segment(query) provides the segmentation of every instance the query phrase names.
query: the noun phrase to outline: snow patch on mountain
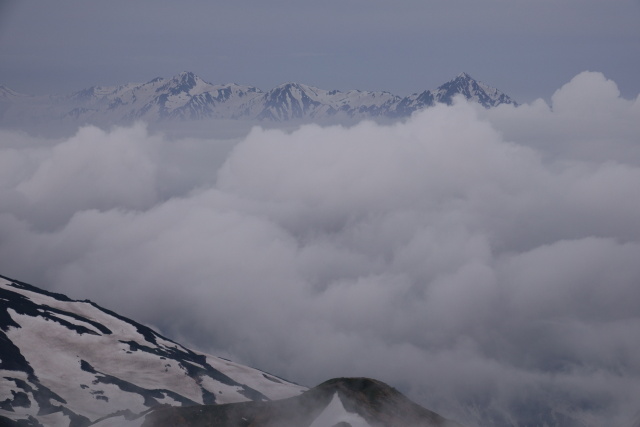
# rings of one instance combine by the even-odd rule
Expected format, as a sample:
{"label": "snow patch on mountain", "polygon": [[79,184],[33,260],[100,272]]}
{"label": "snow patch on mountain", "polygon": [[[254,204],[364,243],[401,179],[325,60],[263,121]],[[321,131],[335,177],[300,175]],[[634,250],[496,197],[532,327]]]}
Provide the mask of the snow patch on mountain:
{"label": "snow patch on mountain", "polygon": [[355,413],[348,412],[345,408],[337,392],[336,392],[327,406],[317,417],[309,427],[320,427],[348,425],[352,427],[371,427],[369,423],[359,415]]}
{"label": "snow patch on mountain", "polygon": [[253,368],[244,366],[210,355],[190,350],[146,327],[88,301],[75,301],[63,295],[46,292],[26,284],[0,277],[0,342],[0,415],[15,420],[34,418],[40,423],[49,426],[85,425],[111,415],[126,414],[130,417],[165,403],[172,406],[268,400],[294,396],[307,389]]}

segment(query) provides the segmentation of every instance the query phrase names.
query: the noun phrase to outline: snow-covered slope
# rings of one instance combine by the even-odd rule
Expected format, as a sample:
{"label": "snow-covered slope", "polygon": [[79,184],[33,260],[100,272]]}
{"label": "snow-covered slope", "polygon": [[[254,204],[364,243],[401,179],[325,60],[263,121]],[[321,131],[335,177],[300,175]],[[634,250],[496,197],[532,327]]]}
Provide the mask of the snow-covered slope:
{"label": "snow-covered slope", "polygon": [[[216,404],[247,401],[266,401],[299,395],[305,388],[252,368],[210,355],[190,350],[144,326],[88,301],[78,301],[0,276],[0,426],[4,417],[13,420],[31,420],[32,425],[59,426],[84,426],[110,415],[121,415],[119,423],[127,416],[132,417],[160,404],[177,405]],[[108,419],[98,425],[110,425]]]}
{"label": "snow-covered slope", "polygon": [[515,103],[508,96],[496,89],[475,80],[465,72],[432,91],[428,90],[405,97],[401,97],[387,92],[373,92],[353,90],[345,92],[335,90],[329,91],[297,83],[287,83],[265,92],[255,87],[235,84],[214,85],[203,80],[192,72],[183,72],[168,80],[159,77],[142,84],[131,83],[119,86],[109,87],[96,86],[65,96],[32,97],[18,94],[7,88],[0,86],[0,124],[9,125],[50,122],[73,124],[124,124],[137,120],[152,122],[179,120],[234,119],[280,122],[292,120],[316,120],[327,121],[349,119],[380,118],[402,118],[438,102],[451,103],[454,96],[460,95],[487,108],[505,103],[511,104]]}
{"label": "snow-covered slope", "polygon": [[442,85],[435,91],[434,96],[436,102],[451,104],[453,99],[457,95],[461,95],[468,100],[479,103],[486,108],[494,107],[501,104],[514,104],[514,101],[505,94],[496,89],[481,82],[475,80],[466,73],[461,73],[454,79]]}
{"label": "snow-covered slope", "polygon": [[183,72],[168,80],[159,77],[143,84],[131,84],[115,87],[94,87],[75,93],[69,97],[70,104],[76,105],[73,109],[63,115],[63,119],[83,120],[91,122],[118,122],[141,119],[146,121],[177,120],[198,120],[208,118],[235,118],[243,115],[243,105],[263,93],[257,88],[233,84],[221,85],[214,85],[206,82],[191,72]]}
{"label": "snow-covered slope", "polygon": [[400,98],[388,92],[370,92],[353,90],[346,92],[325,90],[297,83],[289,83],[278,86],[254,101],[253,107],[250,111],[250,117],[261,120],[276,121],[283,121],[295,119],[316,119],[325,120],[331,118],[369,118],[388,115]]}

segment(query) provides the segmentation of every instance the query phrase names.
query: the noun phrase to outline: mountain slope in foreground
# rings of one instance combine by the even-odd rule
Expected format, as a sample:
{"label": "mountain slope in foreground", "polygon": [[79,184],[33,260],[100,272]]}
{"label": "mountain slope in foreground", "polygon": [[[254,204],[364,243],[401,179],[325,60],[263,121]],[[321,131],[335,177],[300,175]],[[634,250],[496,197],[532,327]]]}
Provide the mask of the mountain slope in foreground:
{"label": "mountain slope in foreground", "polygon": [[88,301],[73,300],[64,295],[45,291],[24,283],[0,276],[0,426],[67,426],[71,427],[100,426],[195,426],[204,425],[231,426],[370,427],[397,425],[406,426],[458,426],[412,402],[395,390],[378,381],[366,379],[335,379],[310,390],[261,371],[210,355],[190,350],[147,327]]}
{"label": "mountain slope in foreground", "polygon": [[307,389],[263,372],[210,355],[190,350],[144,326],[88,301],[75,301],[63,295],[50,293],[20,282],[0,277],[0,415],[14,420],[28,419],[46,426],[84,426],[106,416],[117,414],[133,416],[160,404],[177,405],[215,404],[254,400],[266,401],[294,396]]}

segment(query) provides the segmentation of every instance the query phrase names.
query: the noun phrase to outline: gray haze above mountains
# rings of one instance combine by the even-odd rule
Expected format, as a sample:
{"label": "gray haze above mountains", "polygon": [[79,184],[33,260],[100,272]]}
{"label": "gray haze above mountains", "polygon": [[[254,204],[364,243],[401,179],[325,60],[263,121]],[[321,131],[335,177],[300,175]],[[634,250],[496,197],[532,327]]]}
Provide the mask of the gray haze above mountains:
{"label": "gray haze above mountains", "polygon": [[640,228],[640,101],[621,96],[616,84],[600,73],[581,72],[553,94],[549,104],[541,100],[516,106],[505,104],[489,109],[457,98],[452,105],[439,104],[387,125],[366,121],[350,126],[305,125],[288,131],[255,127],[245,138],[177,137],[149,130],[142,124],[114,128],[82,127],[71,137],[45,138],[7,130],[0,131],[0,273],[80,298],[90,298],[129,317],[153,325],[175,339],[309,386],[339,375],[375,377],[400,389],[421,404],[467,426],[523,424],[533,414],[552,423],[562,414],[578,426],[627,426],[638,416],[640,389]]}
{"label": "gray haze above mountains", "polygon": [[33,0],[2,0],[0,6],[0,83],[26,94],[69,93],[99,82],[108,85],[144,80],[155,75],[170,76],[181,70],[191,70],[211,82],[235,82],[269,89],[287,81],[302,82],[315,87],[345,90],[389,91],[404,96],[417,89],[434,87],[463,70],[483,81],[500,83],[500,88],[521,102],[530,102],[539,97],[548,101],[554,90],[583,70],[600,71],[618,83],[624,96],[631,97],[640,92],[640,30],[640,3],[636,0],[572,0],[554,1],[456,0],[348,1],[303,2],[295,0],[224,2],[185,1],[115,0],[107,3],[64,0],[45,2]]}

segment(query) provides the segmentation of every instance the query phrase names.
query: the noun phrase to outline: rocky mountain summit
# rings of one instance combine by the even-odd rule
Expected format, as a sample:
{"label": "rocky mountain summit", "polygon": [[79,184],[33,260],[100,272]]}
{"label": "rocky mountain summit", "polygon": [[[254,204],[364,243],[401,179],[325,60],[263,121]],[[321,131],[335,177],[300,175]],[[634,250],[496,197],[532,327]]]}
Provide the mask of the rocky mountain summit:
{"label": "rocky mountain summit", "polygon": [[251,426],[256,427],[296,426],[303,427],[372,427],[395,426],[426,427],[461,427],[460,425],[414,403],[396,390],[379,381],[367,378],[337,378],[325,382],[296,397],[270,402],[247,402],[234,404],[163,408],[150,413],[142,427],[202,427],[206,426],[235,427]]}

